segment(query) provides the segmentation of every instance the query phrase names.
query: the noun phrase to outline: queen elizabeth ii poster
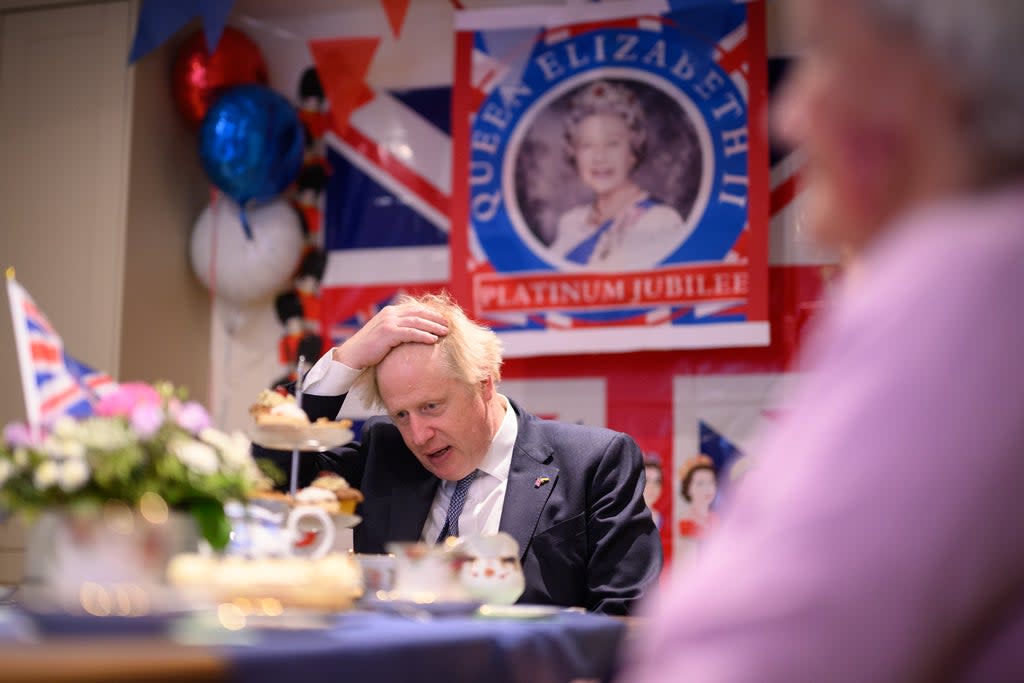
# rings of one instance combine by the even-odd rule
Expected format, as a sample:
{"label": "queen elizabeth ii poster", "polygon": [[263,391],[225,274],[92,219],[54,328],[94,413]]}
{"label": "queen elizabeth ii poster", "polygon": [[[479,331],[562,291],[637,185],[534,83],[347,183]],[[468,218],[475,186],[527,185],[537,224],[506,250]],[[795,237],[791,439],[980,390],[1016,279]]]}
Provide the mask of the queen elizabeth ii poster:
{"label": "queen elizabeth ii poster", "polygon": [[764,113],[763,4],[694,0],[687,9],[673,11],[663,2],[577,6],[571,11],[551,7],[458,12],[453,125],[454,162],[452,254],[453,288],[502,335],[509,356],[767,344],[767,145],[762,128],[748,123]]}

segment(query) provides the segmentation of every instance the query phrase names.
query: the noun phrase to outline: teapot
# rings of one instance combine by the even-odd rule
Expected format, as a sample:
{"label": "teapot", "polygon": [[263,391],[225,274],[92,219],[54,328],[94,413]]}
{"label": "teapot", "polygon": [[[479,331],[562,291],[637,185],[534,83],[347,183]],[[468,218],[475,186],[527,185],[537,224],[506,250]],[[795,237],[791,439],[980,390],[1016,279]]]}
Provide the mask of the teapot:
{"label": "teapot", "polygon": [[519,547],[517,541],[504,531],[493,535],[466,536],[460,539],[460,553],[463,557],[459,572],[459,580],[463,588],[472,599],[491,604],[509,605],[515,603],[525,589],[525,578],[519,559]]}
{"label": "teapot", "polygon": [[227,553],[252,557],[280,557],[294,555],[315,558],[323,557],[334,547],[335,525],[326,511],[319,507],[311,505],[301,505],[290,509],[285,505],[271,507],[265,503],[248,505],[232,502],[225,505],[225,512],[232,527]]}

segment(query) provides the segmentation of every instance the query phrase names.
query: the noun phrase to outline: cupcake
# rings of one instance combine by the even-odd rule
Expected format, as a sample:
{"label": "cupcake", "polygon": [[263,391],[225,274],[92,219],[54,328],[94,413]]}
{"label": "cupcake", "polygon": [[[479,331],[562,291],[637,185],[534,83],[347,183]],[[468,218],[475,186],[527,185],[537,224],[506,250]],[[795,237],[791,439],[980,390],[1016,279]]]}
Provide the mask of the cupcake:
{"label": "cupcake", "polygon": [[321,473],[311,484],[308,488],[323,491],[329,492],[337,502],[340,514],[354,514],[356,506],[363,501],[364,497],[360,491],[354,488],[340,475],[333,473]]}
{"label": "cupcake", "polygon": [[280,391],[265,389],[259,395],[255,403],[250,406],[249,412],[259,426],[276,426],[304,428],[312,425],[318,428],[337,429],[350,429],[352,421],[345,419],[335,421],[322,417],[311,423],[307,415],[299,406],[294,396]]}
{"label": "cupcake", "polygon": [[265,388],[259,395],[255,403],[249,407],[249,412],[257,423],[261,425],[281,425],[302,427],[309,424],[309,420],[306,414],[298,405],[294,396]]}
{"label": "cupcake", "polygon": [[302,489],[297,492],[295,496],[295,505],[308,505],[318,507],[322,509],[329,514],[334,515],[340,514],[341,510],[339,501],[332,492],[311,486]]}

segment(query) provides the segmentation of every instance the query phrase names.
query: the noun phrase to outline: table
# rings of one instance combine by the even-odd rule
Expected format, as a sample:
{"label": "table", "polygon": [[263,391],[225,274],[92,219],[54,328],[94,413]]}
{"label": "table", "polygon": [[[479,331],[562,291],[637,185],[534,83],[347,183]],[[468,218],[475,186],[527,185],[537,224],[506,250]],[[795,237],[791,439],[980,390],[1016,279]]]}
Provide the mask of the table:
{"label": "table", "polygon": [[278,683],[440,681],[459,683],[568,683],[572,681],[608,681],[613,675],[628,628],[626,620],[566,611],[541,619],[486,619],[470,616],[421,618],[368,612],[352,612],[331,617],[326,628],[276,629],[245,629],[243,641],[229,634],[209,632],[192,647],[166,637],[92,636],[52,638],[23,642],[14,631],[0,634],[0,676],[1,680],[98,681],[141,680],[237,681],[241,683]]}
{"label": "table", "polygon": [[534,620],[495,620],[470,617],[444,617],[421,621],[400,616],[365,613],[344,614],[326,631],[263,631],[256,643],[226,650],[230,670],[236,680],[256,683],[365,681],[372,683],[413,680],[476,683],[565,683],[576,680],[611,680],[627,627],[623,620],[598,615],[562,612],[552,617]]}
{"label": "table", "polygon": [[227,663],[208,648],[187,647],[169,640],[157,638],[129,638],[75,639],[59,638],[36,643],[0,643],[0,681],[7,683],[31,682],[38,683],[166,683],[181,681],[192,683],[220,683],[228,681]]}

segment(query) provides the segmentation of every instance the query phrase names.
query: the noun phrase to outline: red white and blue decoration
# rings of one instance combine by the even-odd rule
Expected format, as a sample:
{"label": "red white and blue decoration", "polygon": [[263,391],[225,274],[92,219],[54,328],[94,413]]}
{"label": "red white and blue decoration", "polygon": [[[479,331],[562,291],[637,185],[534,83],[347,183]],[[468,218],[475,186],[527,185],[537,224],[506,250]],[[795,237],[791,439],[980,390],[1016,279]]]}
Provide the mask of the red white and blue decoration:
{"label": "red white and blue decoration", "polygon": [[209,52],[215,52],[235,0],[143,0],[140,11],[129,62],[133,63],[161,45],[190,21],[197,17],[201,18]]}
{"label": "red white and blue decoration", "polygon": [[303,132],[297,113],[286,98],[265,86],[251,84],[235,87],[219,97],[206,114],[199,133],[199,153],[202,164],[212,183],[241,207],[241,224],[248,239],[254,238],[246,213],[249,203],[265,203],[279,196],[297,177],[302,167],[304,144]]}
{"label": "red white and blue decoration", "polygon": [[342,342],[398,294],[439,290],[450,282],[449,248],[451,173],[450,105],[451,89],[447,86],[390,91],[370,86],[365,79],[380,44],[377,38],[347,38],[311,41],[310,48],[330,109],[324,127],[326,177],[322,232],[326,261],[320,285],[321,312],[327,340],[334,345]]}
{"label": "red white and blue decoration", "polygon": [[[770,341],[767,308],[768,144],[761,122],[767,97],[763,4],[692,0],[684,7],[659,1],[458,12],[453,117],[452,281],[458,300],[502,334],[508,356],[765,345]],[[611,132],[587,133],[587,117],[594,117],[593,130],[608,129],[614,111],[629,137],[629,161],[615,162],[606,149],[593,152]],[[615,194],[634,197],[607,214],[601,204],[615,206]]]}
{"label": "red white and blue decoration", "polygon": [[61,416],[85,417],[93,414],[93,406],[103,396],[117,388],[117,384],[105,373],[94,370],[66,353],[62,339],[28,293],[15,279],[13,269],[7,269],[7,292],[10,305],[28,424],[35,430],[54,421]]}

